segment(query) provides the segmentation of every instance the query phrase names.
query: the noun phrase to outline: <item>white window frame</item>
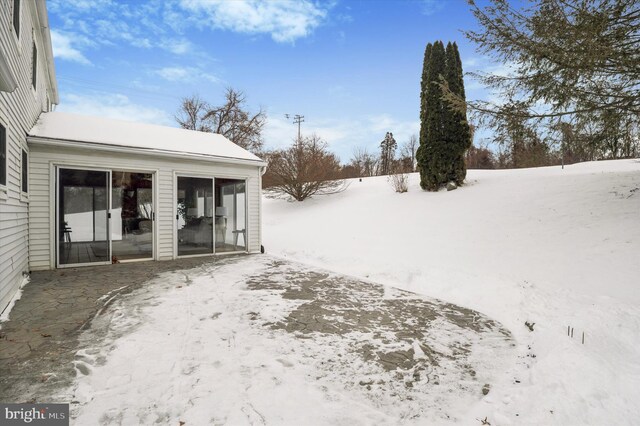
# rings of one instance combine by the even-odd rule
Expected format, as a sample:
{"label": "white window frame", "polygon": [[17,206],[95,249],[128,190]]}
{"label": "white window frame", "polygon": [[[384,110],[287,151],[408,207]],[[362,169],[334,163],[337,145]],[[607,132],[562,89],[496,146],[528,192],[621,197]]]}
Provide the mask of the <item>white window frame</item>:
{"label": "white window frame", "polygon": [[[153,237],[153,259],[147,259],[121,260],[120,263],[130,263],[144,261],[160,261],[159,234],[159,200],[160,196],[159,185],[159,178],[160,170],[156,168],[134,168],[122,166],[118,163],[114,165],[110,164],[104,168],[96,167],[95,162],[78,160],[53,160],[49,161],[49,174],[50,178],[49,191],[49,214],[52,221],[49,233],[50,238],[49,253],[49,259],[50,265],[55,265],[55,268],[60,268],[59,264],[57,241],[58,237],[58,221],[59,207],[58,203],[59,185],[59,169],[73,169],[97,171],[109,171],[110,175],[115,171],[128,171],[138,173],[149,173],[153,175],[153,210],[155,214]],[[108,206],[111,207],[111,190],[108,190],[109,196]],[[110,176],[107,181],[111,182],[112,177]],[[111,227],[111,219],[109,219],[109,227]],[[95,265],[95,263],[91,263],[85,266]]]}
{"label": "white window frame", "polygon": [[[106,234],[108,238],[108,260],[101,262],[80,263],[72,264],[60,264],[60,252],[59,247],[55,247],[55,251],[53,253],[55,261],[54,265],[56,269],[72,268],[76,267],[91,266],[108,265],[112,264],[111,229],[112,224],[111,215],[111,176],[112,172],[109,168],[86,167],[82,167],[78,170],[105,172],[107,185],[106,189],[107,219],[107,227]],[[60,165],[58,166],[53,166],[55,171],[55,194],[52,195],[55,197],[55,215],[52,215],[53,221],[53,233],[54,237],[51,242],[56,246],[60,240],[60,227],[58,226],[59,218],[59,203],[60,183],[60,173],[61,169],[73,169],[73,166]]]}
{"label": "white window frame", "polygon": [[[173,222],[173,259],[179,259],[195,257],[218,256],[222,256],[247,253],[250,253],[249,246],[249,237],[250,233],[249,226],[249,215],[248,210],[249,204],[248,189],[249,177],[244,174],[222,173],[196,172],[192,172],[184,170],[174,170],[173,175],[173,210],[172,214]],[[202,178],[211,179],[212,183],[214,208],[216,203],[215,192],[215,183],[216,179],[229,179],[243,181],[245,185],[245,201],[244,205],[245,211],[245,250],[232,251],[228,252],[216,252],[215,247],[216,240],[215,227],[212,229],[213,245],[213,252],[209,253],[190,255],[178,255],[178,222],[175,218],[178,214],[177,207],[178,185],[178,177]]]}

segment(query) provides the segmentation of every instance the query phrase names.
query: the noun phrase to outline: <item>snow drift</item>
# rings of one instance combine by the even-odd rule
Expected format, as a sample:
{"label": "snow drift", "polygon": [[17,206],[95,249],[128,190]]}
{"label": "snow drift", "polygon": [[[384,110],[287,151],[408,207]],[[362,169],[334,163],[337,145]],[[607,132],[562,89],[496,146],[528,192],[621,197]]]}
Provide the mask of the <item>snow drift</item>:
{"label": "snow drift", "polygon": [[632,424],[640,415],[636,391],[640,381],[640,204],[640,160],[619,160],[534,169],[482,171],[469,170],[465,187],[451,192],[426,193],[419,189],[417,173],[411,176],[408,194],[396,194],[384,176],[351,181],[346,192],[296,203],[267,198],[264,203],[264,243],[269,253],[434,297],[481,311],[508,326],[518,341],[518,355],[489,394],[466,413],[466,425],[485,418],[493,424]]}

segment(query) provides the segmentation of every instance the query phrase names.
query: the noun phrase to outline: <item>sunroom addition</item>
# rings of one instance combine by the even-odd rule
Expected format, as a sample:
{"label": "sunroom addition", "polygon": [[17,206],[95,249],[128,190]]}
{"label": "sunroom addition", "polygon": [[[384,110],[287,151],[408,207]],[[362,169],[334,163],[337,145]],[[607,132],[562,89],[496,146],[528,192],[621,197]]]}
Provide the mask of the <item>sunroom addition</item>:
{"label": "sunroom addition", "polygon": [[32,270],[149,260],[167,260],[182,257],[232,253],[259,253],[261,249],[261,179],[266,163],[220,135],[145,124],[54,112],[42,114],[28,136],[30,152],[29,165],[29,261]]}

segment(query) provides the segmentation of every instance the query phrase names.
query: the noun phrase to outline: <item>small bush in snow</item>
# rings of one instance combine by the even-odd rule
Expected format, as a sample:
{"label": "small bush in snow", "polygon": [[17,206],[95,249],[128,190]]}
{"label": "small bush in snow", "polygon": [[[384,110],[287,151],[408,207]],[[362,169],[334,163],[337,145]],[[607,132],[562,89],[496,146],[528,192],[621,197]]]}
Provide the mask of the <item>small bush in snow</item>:
{"label": "small bush in snow", "polygon": [[398,173],[396,174],[389,175],[387,179],[392,186],[394,188],[395,192],[402,193],[408,192],[408,181],[409,175],[405,173]]}
{"label": "small bush in snow", "polygon": [[345,179],[339,179],[340,165],[338,158],[328,150],[326,142],[314,134],[309,137],[302,138],[289,148],[271,152],[267,156],[269,165],[263,179],[263,188],[265,192],[277,197],[284,194],[297,201],[302,201],[315,195],[325,195],[337,193],[346,190]]}

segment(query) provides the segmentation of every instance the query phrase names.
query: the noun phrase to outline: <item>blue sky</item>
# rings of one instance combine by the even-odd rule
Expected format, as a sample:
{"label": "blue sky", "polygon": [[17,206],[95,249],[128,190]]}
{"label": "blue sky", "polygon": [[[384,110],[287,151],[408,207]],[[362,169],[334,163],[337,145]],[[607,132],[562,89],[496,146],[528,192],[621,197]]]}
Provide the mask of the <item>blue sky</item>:
{"label": "blue sky", "polygon": [[[424,48],[428,41],[458,41],[465,70],[498,68],[487,58],[480,56],[459,31],[477,26],[464,0],[368,1],[345,1],[317,2],[302,0],[296,2],[239,0],[154,0],[142,1],[90,0],[48,0],[48,7],[61,103],[57,110],[176,126],[174,118],[182,97],[198,94],[213,104],[220,104],[227,86],[246,92],[250,109],[264,108],[269,116],[264,135],[266,148],[287,146],[296,135],[297,127],[285,118],[286,113],[304,115],[303,134],[314,132],[323,137],[345,163],[356,146],[376,151],[386,132],[392,131],[400,145],[419,130],[419,88]],[[467,98],[486,98],[486,91],[467,78]]]}

